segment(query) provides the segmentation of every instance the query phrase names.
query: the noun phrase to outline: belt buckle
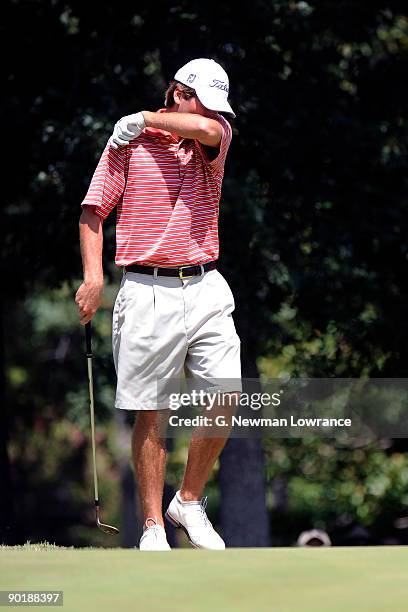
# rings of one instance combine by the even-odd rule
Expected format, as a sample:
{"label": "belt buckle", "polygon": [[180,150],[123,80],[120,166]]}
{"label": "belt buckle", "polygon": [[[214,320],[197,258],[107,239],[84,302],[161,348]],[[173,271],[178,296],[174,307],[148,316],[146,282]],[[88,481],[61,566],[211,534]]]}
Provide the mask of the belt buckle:
{"label": "belt buckle", "polygon": [[180,280],[184,280],[192,277],[195,276],[194,274],[190,275],[183,276],[183,268],[193,267],[195,266],[187,265],[185,266],[183,266],[179,267],[179,276]]}

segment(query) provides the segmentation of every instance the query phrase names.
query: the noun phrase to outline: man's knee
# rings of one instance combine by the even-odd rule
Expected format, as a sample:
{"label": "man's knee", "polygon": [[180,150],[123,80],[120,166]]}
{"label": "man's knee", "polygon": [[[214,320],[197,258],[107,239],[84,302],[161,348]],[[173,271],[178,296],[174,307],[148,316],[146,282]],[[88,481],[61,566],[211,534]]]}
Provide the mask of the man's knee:
{"label": "man's knee", "polygon": [[139,423],[142,424],[146,424],[155,423],[157,420],[157,412],[159,411],[153,410],[139,410],[141,411],[136,411],[135,422],[135,424]]}
{"label": "man's knee", "polygon": [[154,435],[160,437],[164,437],[168,418],[168,415],[164,413],[168,411],[150,410],[137,411],[134,426],[134,431],[143,431],[150,435]]}

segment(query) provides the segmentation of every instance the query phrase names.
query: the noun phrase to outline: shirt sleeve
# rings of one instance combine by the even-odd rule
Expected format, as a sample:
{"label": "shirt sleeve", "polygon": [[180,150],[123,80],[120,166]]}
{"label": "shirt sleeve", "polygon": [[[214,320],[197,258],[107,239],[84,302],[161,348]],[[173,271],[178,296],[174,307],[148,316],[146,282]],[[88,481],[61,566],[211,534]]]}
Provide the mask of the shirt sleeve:
{"label": "shirt sleeve", "polygon": [[112,148],[108,142],[99,161],[93,176],[87,193],[81,205],[82,207],[86,206],[90,206],[94,207],[94,212],[99,215],[102,219],[106,218],[121,199],[126,184],[127,172],[127,151],[128,147],[121,147],[117,149]]}
{"label": "shirt sleeve", "polygon": [[222,129],[222,134],[221,141],[219,147],[219,152],[216,158],[212,160],[209,159],[202,145],[199,143],[200,150],[206,163],[212,168],[215,173],[223,174],[226,158],[228,151],[232,138],[232,129],[229,123],[222,115],[218,115],[216,119],[220,124]]}

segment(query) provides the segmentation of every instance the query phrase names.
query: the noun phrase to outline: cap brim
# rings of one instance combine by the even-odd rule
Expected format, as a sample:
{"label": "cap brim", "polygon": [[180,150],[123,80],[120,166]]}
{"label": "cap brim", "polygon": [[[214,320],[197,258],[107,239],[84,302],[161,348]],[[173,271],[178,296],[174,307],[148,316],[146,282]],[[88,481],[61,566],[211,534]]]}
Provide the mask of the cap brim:
{"label": "cap brim", "polygon": [[213,93],[208,94],[208,91],[201,91],[198,89],[196,89],[196,94],[200,101],[207,109],[212,110],[219,112],[223,112],[229,114],[233,118],[237,117],[228,102],[224,97],[220,97]]}

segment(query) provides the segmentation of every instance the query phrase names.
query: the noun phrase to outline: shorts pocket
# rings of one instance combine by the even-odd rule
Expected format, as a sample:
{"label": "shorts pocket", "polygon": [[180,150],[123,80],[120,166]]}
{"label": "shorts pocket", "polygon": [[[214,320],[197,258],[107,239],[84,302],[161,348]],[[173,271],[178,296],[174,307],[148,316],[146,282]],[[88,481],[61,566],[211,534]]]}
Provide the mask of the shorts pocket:
{"label": "shorts pocket", "polygon": [[123,323],[123,305],[125,296],[124,293],[124,280],[122,280],[121,285],[117,294],[115,301],[113,310],[112,323],[112,336],[114,337],[120,330],[120,328]]}
{"label": "shorts pocket", "polygon": [[220,294],[223,298],[223,302],[234,310],[235,306],[235,302],[233,294],[228,283],[221,273],[217,270],[216,270],[218,282],[220,289]]}

